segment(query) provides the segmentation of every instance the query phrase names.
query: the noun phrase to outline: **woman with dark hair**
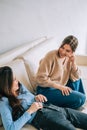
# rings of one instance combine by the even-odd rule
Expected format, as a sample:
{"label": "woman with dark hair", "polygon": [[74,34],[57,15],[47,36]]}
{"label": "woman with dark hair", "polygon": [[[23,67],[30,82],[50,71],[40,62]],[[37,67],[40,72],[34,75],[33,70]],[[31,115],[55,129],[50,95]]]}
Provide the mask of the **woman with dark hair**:
{"label": "woman with dark hair", "polygon": [[79,111],[68,108],[61,108],[50,104],[46,104],[47,98],[44,96],[40,94],[35,96],[25,88],[25,86],[19,82],[18,81],[13,73],[12,69],[10,67],[6,66],[0,68],[0,113],[5,130],[19,130],[26,124],[31,124],[37,128],[39,130],[40,130],[40,128],[44,130],[76,130],[76,127],[81,128],[86,130],[87,128],[87,114],[79,112]]}
{"label": "woman with dark hair", "polygon": [[80,75],[80,71],[77,65],[76,66],[75,55],[75,51],[78,45],[78,41],[76,37],[71,35],[69,36],[68,36],[63,40],[61,45],[59,48],[59,49],[48,52],[46,56],[40,61],[40,63],[36,76],[36,81],[38,85],[37,88],[37,94],[42,94],[47,97],[48,101],[48,103],[51,103],[55,105],[63,107],[67,107],[75,109],[81,107],[85,102],[86,98],[82,82]]}

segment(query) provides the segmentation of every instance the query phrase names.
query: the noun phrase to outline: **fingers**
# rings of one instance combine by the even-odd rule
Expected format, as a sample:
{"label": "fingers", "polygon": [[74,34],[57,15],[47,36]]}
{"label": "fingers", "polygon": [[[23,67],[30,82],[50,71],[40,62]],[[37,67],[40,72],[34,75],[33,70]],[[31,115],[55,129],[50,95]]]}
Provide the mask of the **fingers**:
{"label": "fingers", "polygon": [[43,102],[47,102],[47,99],[44,95],[43,98]]}
{"label": "fingers", "polygon": [[44,95],[40,94],[35,97],[36,101],[43,102],[47,102],[47,99]]}
{"label": "fingers", "polygon": [[70,58],[71,57],[75,57],[75,53],[73,53],[65,55]]}
{"label": "fingers", "polygon": [[41,102],[37,102],[38,108],[42,108],[43,106]]}
{"label": "fingers", "polygon": [[62,90],[62,94],[68,96],[72,91],[72,89],[68,87],[66,87]]}
{"label": "fingers", "polygon": [[43,104],[40,102],[35,102],[35,103],[37,110],[42,109],[43,108]]}
{"label": "fingers", "polygon": [[75,55],[74,54],[69,56],[69,61],[71,62],[75,62]]}
{"label": "fingers", "polygon": [[42,108],[43,108],[43,104],[39,102],[34,102],[29,108],[27,111],[31,114]]}

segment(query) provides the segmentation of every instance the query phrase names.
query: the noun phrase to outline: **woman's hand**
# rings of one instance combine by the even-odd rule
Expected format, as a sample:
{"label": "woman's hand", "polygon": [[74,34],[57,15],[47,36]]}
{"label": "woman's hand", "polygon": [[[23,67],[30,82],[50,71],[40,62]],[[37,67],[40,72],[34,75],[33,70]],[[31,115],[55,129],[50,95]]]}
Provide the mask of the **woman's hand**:
{"label": "woman's hand", "polygon": [[67,96],[68,95],[72,92],[72,89],[66,86],[60,86],[60,90],[62,93],[62,94]]}
{"label": "woman's hand", "polygon": [[75,54],[73,53],[70,55],[68,55],[69,61],[70,62],[75,63]]}
{"label": "woman's hand", "polygon": [[38,102],[34,102],[27,111],[28,112],[31,114],[42,108],[43,108],[43,107],[42,103]]}
{"label": "woman's hand", "polygon": [[38,102],[47,102],[47,98],[43,95],[41,94],[39,94],[35,96],[35,100]]}
{"label": "woman's hand", "polygon": [[72,67],[74,70],[75,72],[77,70],[76,59],[75,58],[75,54],[73,52],[73,54],[68,56],[69,58],[69,62],[72,62]]}

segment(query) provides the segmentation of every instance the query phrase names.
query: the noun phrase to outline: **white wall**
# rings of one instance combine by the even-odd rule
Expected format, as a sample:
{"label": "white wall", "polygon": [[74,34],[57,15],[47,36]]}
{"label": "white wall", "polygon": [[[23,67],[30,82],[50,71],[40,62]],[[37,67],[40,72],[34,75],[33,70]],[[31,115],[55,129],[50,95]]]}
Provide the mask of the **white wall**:
{"label": "white wall", "polygon": [[25,43],[32,40],[40,37],[45,36],[52,37],[50,36],[57,37],[58,39],[58,43],[60,44],[64,37],[71,34],[75,35],[78,38],[79,42],[79,46],[77,50],[77,53],[84,54],[86,53],[87,54],[87,22],[87,0],[0,0],[0,53],[4,53],[4,52],[9,50],[15,47]]}

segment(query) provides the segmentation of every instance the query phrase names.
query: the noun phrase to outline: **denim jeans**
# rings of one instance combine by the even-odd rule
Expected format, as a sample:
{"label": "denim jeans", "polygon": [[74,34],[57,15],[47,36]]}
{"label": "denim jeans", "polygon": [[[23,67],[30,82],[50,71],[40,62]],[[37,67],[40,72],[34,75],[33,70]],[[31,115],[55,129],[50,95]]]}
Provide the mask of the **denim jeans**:
{"label": "denim jeans", "polygon": [[87,114],[82,113],[76,110],[75,110],[68,108],[63,108],[52,105],[48,105],[47,107],[47,105],[44,107],[40,110],[39,109],[35,117],[32,122],[32,126],[33,125],[39,130],[40,130],[41,127],[44,130],[76,130],[76,126],[78,128],[83,128],[81,129],[87,130]]}
{"label": "denim jeans", "polygon": [[69,79],[68,83],[65,85],[71,87],[73,91],[68,95],[67,96],[65,95],[66,96],[62,95],[62,94],[60,90],[50,87],[44,87],[38,86],[37,89],[37,94],[42,94],[47,97],[48,101],[48,103],[51,103],[58,106],[62,107],[66,107],[75,109],[81,107],[84,103],[86,99],[86,98],[82,82],[82,80],[80,79],[77,81],[73,82]]}

